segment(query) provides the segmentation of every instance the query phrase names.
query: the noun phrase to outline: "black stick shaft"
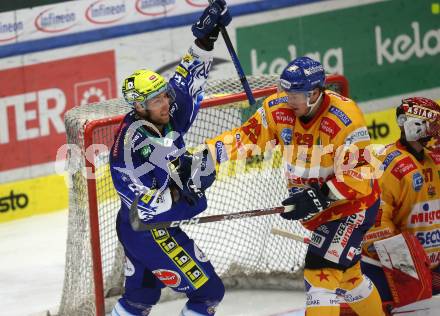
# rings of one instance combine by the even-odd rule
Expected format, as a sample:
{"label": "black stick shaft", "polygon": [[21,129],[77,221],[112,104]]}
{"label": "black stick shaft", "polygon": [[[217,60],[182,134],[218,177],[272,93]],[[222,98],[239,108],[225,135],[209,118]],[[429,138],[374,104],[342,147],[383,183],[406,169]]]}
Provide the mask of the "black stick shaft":
{"label": "black stick shaft", "polygon": [[214,215],[202,217],[196,217],[191,219],[187,219],[174,221],[161,222],[148,224],[143,223],[139,218],[137,214],[137,203],[133,203],[132,207],[130,211],[131,223],[134,230],[139,231],[145,231],[153,229],[176,227],[187,225],[191,225],[231,220],[247,218],[268,215],[276,214],[284,212],[285,208],[284,206],[262,209],[245,211],[233,213],[218,215]]}
{"label": "black stick shaft", "polygon": [[[223,38],[225,42],[227,48],[238,75],[244,90],[247,96],[250,105],[254,105],[256,102],[251,89],[248,82],[243,70],[240,62],[236,53],[233,45],[231,41],[228,33],[225,27],[224,26],[220,26],[220,30]],[[209,0],[209,3],[211,4],[215,1],[213,0]]]}

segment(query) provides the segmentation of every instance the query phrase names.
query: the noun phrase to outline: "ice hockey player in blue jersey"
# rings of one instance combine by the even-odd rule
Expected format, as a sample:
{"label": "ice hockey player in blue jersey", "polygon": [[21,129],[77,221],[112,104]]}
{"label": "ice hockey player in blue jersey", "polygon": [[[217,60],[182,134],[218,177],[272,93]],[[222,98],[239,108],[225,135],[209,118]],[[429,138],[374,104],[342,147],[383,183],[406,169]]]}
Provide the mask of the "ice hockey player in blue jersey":
{"label": "ice hockey player in blue jersey", "polygon": [[215,174],[213,163],[207,149],[191,155],[185,148],[183,137],[195,119],[200,106],[212,61],[212,50],[219,33],[219,27],[228,25],[231,20],[225,0],[216,0],[204,10],[199,20],[191,27],[196,40],[181,61],[169,82],[153,71],[144,69],[138,70],[124,80],[122,90],[123,96],[132,109],[124,118],[117,133],[110,155],[110,166],[113,182],[121,202],[116,224],[118,237],[123,246],[126,257],[125,270],[125,292],[112,310],[112,316],[148,315],[160,297],[162,289],[166,286],[176,291],[185,293],[188,299],[180,315],[185,316],[214,315],[216,307],[224,296],[224,286],[208,259],[192,240],[179,228],[141,230],[140,226],[157,222],[189,219],[206,209],[207,203],[204,191],[214,182]]}

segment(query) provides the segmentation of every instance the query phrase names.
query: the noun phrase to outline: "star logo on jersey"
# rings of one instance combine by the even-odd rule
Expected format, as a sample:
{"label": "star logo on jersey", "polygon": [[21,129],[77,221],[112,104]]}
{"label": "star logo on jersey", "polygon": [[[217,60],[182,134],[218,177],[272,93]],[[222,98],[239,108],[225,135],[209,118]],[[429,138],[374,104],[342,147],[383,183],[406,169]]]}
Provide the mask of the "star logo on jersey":
{"label": "star logo on jersey", "polygon": [[358,277],[354,277],[352,278],[348,280],[347,279],[347,283],[352,283],[353,287],[358,279],[359,281],[359,278]]}
{"label": "star logo on jersey", "polygon": [[321,273],[316,275],[317,276],[320,278],[320,281],[327,280],[325,281],[329,281],[328,276],[331,274],[325,274],[323,270],[321,268]]}

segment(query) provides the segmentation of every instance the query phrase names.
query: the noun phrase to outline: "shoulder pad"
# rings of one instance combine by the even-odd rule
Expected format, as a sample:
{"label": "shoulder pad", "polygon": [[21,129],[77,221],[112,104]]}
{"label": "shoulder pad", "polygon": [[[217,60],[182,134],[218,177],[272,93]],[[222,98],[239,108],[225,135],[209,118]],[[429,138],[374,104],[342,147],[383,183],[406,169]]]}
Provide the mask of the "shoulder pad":
{"label": "shoulder pad", "polygon": [[402,153],[400,150],[399,150],[397,149],[391,152],[386,155],[384,160],[383,161],[383,170],[386,170],[388,167],[392,162],[395,158],[403,154]]}
{"label": "shoulder pad", "polygon": [[284,97],[279,97],[271,99],[268,103],[268,107],[270,107],[283,103],[287,103],[287,98],[289,97],[285,96],[282,96]]}
{"label": "shoulder pad", "polygon": [[333,105],[330,105],[328,112],[336,116],[345,126],[349,126],[352,122],[352,121],[346,113],[337,107]]}

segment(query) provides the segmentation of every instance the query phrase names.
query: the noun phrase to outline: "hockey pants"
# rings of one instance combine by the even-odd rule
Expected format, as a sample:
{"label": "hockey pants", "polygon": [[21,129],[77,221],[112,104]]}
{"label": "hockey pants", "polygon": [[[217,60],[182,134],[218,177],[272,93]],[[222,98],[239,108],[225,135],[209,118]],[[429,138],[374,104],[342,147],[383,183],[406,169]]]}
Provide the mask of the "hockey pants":
{"label": "hockey pants", "polygon": [[305,284],[307,300],[306,305],[306,316],[319,316],[323,315],[330,316],[339,316],[340,310],[340,303],[346,302],[359,316],[379,316],[383,315],[381,299],[377,290],[372,282],[365,276],[361,272],[359,261],[358,263],[344,271],[333,268],[309,269],[304,269]]}

